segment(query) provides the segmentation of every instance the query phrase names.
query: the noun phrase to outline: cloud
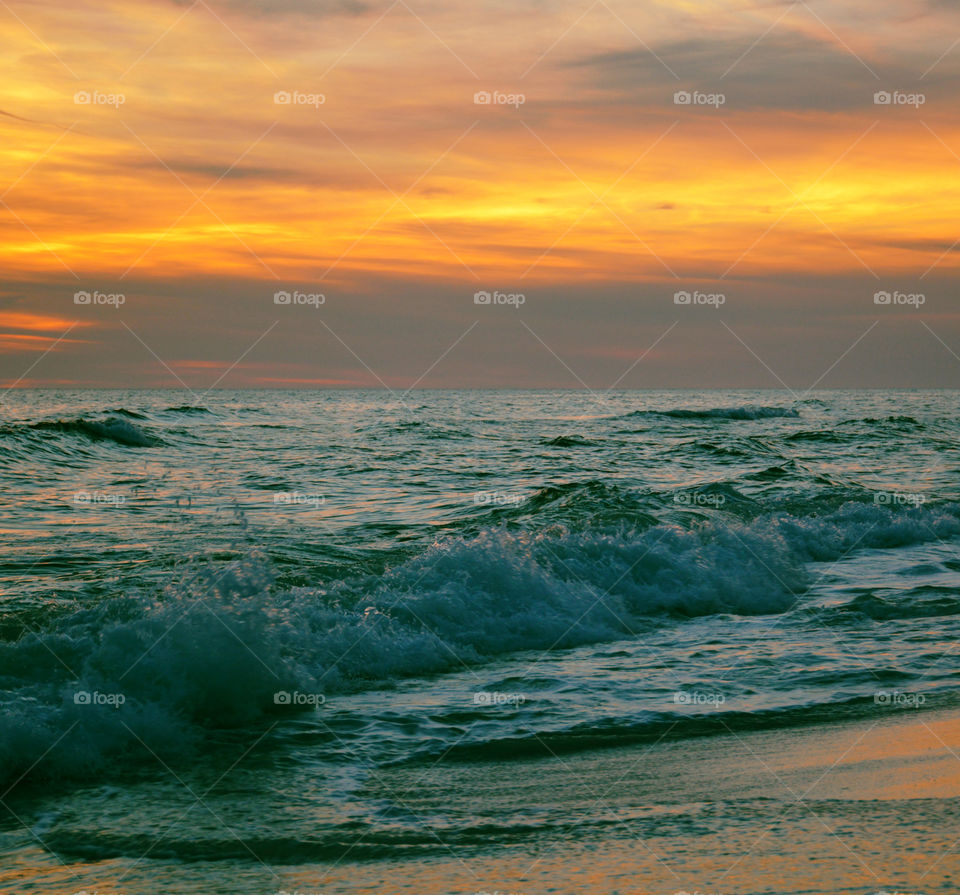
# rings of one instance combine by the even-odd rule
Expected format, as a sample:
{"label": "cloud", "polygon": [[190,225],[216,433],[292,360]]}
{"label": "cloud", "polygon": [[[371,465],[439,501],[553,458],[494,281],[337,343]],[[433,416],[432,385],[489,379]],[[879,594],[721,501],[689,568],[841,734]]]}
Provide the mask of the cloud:
{"label": "cloud", "polygon": [[[645,105],[672,104],[674,91],[683,89],[725,94],[725,110],[756,108],[833,111],[872,107],[874,92],[885,86],[905,89],[917,85],[930,60],[907,51],[887,52],[873,51],[867,59],[838,43],[795,32],[787,34],[772,33],[752,47],[754,38],[742,37],[702,38],[655,47],[656,52],[677,75],[676,79],[652,53],[641,47],[593,54],[565,63],[565,67],[585,72],[591,86],[623,102]],[[953,83],[927,83],[924,88],[933,96],[952,97]]]}
{"label": "cloud", "polygon": [[[234,12],[255,17],[268,17],[281,16],[323,18],[333,16],[362,16],[371,11],[370,5],[359,0],[205,0],[205,4],[215,11]],[[194,0],[172,0],[177,6],[193,6]]]}
{"label": "cloud", "polygon": [[73,326],[78,325],[76,321],[61,317],[56,317],[20,311],[0,311],[0,327],[21,330],[44,332],[62,332]]}
{"label": "cloud", "polygon": [[24,118],[24,117],[13,114],[0,109],[0,115],[23,122],[36,123],[33,119]]}
{"label": "cloud", "polygon": [[[203,161],[180,158],[164,158],[162,163],[151,156],[151,158],[126,163],[130,169],[145,169],[164,168],[169,169],[179,175],[199,175],[212,181],[235,180],[247,180],[271,182],[287,181],[304,182],[305,174],[294,170],[273,166],[260,166],[237,164],[228,159],[218,162]],[[338,182],[332,176],[330,182]]]}

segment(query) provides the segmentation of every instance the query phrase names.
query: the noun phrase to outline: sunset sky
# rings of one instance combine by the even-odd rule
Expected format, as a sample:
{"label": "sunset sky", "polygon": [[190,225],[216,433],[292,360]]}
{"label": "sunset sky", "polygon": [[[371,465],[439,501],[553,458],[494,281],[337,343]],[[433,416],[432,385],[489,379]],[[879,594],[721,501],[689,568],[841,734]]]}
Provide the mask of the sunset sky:
{"label": "sunset sky", "polygon": [[[957,386],[960,371],[957,287],[960,258],[960,9],[944,0],[877,0],[873,2],[557,2],[168,0],[1,0],[0,5],[0,260],[0,381],[7,386],[183,386],[591,387],[752,386]],[[474,304],[475,291],[523,294],[522,306]],[[723,294],[722,306],[674,304],[677,291]],[[277,291],[323,294],[323,305],[277,305]],[[877,291],[922,296],[922,304],[875,305]],[[122,295],[122,304],[75,304],[76,292]],[[720,97],[714,104],[676,103],[677,91]],[[478,91],[516,101],[476,103]]]}

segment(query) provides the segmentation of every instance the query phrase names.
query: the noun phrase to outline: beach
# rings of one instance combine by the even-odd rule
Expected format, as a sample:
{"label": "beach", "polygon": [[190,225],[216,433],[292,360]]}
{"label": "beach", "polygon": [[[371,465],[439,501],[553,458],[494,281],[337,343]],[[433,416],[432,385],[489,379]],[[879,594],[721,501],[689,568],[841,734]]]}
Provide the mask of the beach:
{"label": "beach", "polygon": [[[133,856],[66,868],[23,835],[17,862],[0,871],[0,885],[26,892],[89,890],[146,893],[157,885],[181,892],[211,891],[215,885],[238,892],[362,893],[383,891],[440,893],[569,893],[597,890],[615,895],[675,895],[680,892],[729,893],[945,893],[955,890],[958,870],[956,800],[960,794],[960,712],[904,712],[870,722],[837,723],[799,729],[747,733],[636,748],[619,748],[541,760],[455,764],[377,771],[360,796],[387,804],[410,817],[468,817],[496,812],[505,828],[485,827],[431,840],[426,822],[422,840],[388,859],[356,862],[346,841],[340,859],[313,865],[260,867],[252,858],[244,868],[161,860],[137,867]],[[533,806],[554,822],[521,829]],[[364,839],[358,834],[356,852],[363,853]]]}

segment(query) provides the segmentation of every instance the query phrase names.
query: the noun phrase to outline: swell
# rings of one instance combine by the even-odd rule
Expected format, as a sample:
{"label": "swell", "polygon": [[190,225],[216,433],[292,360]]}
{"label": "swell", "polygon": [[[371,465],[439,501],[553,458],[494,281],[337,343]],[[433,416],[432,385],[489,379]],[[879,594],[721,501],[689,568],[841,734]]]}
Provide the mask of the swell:
{"label": "swell", "polygon": [[7,426],[0,429],[0,435],[19,437],[29,436],[33,433],[50,433],[82,437],[91,441],[108,441],[119,445],[131,447],[151,447],[163,444],[162,440],[151,432],[131,422],[123,416],[109,416],[103,419],[89,419],[81,417],[70,420],[45,420],[33,423]]}
{"label": "swell", "polygon": [[593,446],[595,442],[587,438],[576,435],[563,435],[541,441],[545,446],[564,447]]}
{"label": "swell", "polygon": [[860,594],[848,603],[816,612],[817,616],[829,624],[855,624],[864,619],[875,621],[890,621],[948,617],[960,614],[960,598],[955,587],[924,585],[899,595],[894,599],[871,593]]}
{"label": "swell", "polygon": [[860,417],[841,420],[834,424],[832,428],[798,431],[786,436],[786,441],[837,443],[855,443],[858,438],[887,438],[893,435],[915,434],[921,431],[936,430],[936,425],[929,426],[913,417],[906,415],[893,415],[884,417]]}
{"label": "swell", "polygon": [[213,411],[206,407],[201,405],[192,405],[185,404],[165,408],[164,412],[183,414],[209,414]]}
{"label": "swell", "polygon": [[657,416],[685,420],[756,420],[774,418],[799,418],[801,413],[792,407],[753,405],[701,409],[697,408],[679,408],[663,410],[637,410],[612,418],[620,420],[641,417]]}

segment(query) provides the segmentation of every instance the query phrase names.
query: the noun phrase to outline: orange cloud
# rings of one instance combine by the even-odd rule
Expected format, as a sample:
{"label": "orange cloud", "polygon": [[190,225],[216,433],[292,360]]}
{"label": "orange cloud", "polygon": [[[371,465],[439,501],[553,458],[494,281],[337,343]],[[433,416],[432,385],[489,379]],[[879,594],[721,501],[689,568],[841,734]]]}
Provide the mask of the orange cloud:
{"label": "orange cloud", "polygon": [[[64,332],[74,326],[85,326],[89,324],[66,319],[27,312],[9,311],[0,311],[0,328],[9,328],[19,330],[59,333]],[[39,337],[24,337],[28,338],[41,338]]]}

